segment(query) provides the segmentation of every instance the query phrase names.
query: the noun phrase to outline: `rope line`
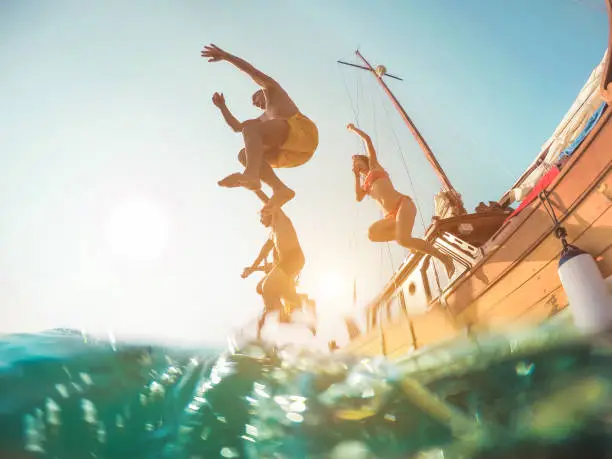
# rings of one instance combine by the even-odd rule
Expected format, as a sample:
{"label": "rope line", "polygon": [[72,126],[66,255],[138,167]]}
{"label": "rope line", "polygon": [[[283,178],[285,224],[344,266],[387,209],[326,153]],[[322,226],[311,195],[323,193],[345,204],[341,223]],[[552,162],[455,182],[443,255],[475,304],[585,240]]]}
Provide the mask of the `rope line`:
{"label": "rope line", "polygon": [[[413,191],[415,199],[415,203],[419,214],[419,218],[424,232],[427,230],[421,209],[422,208],[419,197],[407,164],[400,140],[392,124],[391,124],[389,112],[384,102],[382,105],[386,115],[387,123],[389,126],[396,142],[397,152],[401,160],[410,183],[411,188]],[[435,262],[432,262],[435,282],[439,292],[442,292],[439,276],[438,269]]]}
{"label": "rope line", "polygon": [[[370,97],[372,104],[372,117],[374,129],[374,139],[373,143],[378,154],[380,142],[379,144],[378,140],[379,139],[378,132],[379,134],[378,126],[377,113],[378,111],[376,101],[380,102],[379,98],[374,97],[374,90],[369,91]],[[390,247],[390,242],[386,241],[387,248],[387,252],[389,257],[389,262],[392,269],[391,276],[395,272],[393,259]],[[384,217],[382,211],[380,211],[381,219]]]}
{"label": "rope line", "polygon": [[[352,240],[349,244],[349,248],[353,253],[354,262],[353,265],[353,307],[357,305],[358,298],[357,277],[358,255],[357,235],[356,230],[360,215],[359,206],[355,206],[355,209],[353,213],[352,236]],[[340,70],[345,90],[349,100],[352,113],[356,125],[359,126],[359,101],[354,102],[345,77],[344,73]],[[356,86],[359,87],[358,82],[356,77]],[[357,96],[359,95],[358,88],[357,90]]]}
{"label": "rope line", "polygon": [[422,206],[415,186],[406,161],[404,155],[403,151],[401,147],[401,143],[397,134],[390,121],[390,116],[387,108],[383,103],[383,107],[389,125],[394,136],[396,143],[397,152],[402,162],[405,171],[408,177],[412,191],[413,191],[416,203],[419,213],[419,215],[423,230],[424,231],[426,230],[426,226],[421,210]]}

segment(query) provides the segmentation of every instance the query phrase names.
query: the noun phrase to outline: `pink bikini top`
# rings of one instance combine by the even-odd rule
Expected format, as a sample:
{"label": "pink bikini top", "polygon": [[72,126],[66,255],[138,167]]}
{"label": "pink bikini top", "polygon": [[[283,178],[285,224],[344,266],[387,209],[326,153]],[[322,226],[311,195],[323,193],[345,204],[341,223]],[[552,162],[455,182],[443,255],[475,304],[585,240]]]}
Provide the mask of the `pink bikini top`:
{"label": "pink bikini top", "polygon": [[375,169],[369,171],[363,183],[362,188],[365,193],[369,194],[371,190],[373,185],[378,179],[383,178],[387,178],[389,177],[388,173],[384,170],[380,169]]}

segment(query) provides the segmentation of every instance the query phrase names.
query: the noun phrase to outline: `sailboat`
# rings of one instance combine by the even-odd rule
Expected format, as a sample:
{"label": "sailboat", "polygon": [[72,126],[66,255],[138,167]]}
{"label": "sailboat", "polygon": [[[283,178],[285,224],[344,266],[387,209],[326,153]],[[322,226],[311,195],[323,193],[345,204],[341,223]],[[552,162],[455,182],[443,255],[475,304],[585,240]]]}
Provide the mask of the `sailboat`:
{"label": "sailboat", "polygon": [[342,63],[366,70],[376,79],[414,136],[441,182],[442,190],[435,198],[435,215],[423,238],[454,259],[456,270],[452,278],[447,279],[443,268],[437,260],[425,255],[415,253],[408,255],[380,292],[364,309],[365,330],[356,332],[354,321],[348,320],[350,341],[340,349],[334,341],[333,351],[375,356],[383,355],[393,359],[405,356],[411,352],[462,336],[491,331],[513,324],[539,324],[561,313],[569,307],[568,296],[557,271],[560,253],[567,244],[575,244],[595,258],[598,268],[608,285],[612,285],[612,116],[612,68],[610,52],[612,45],[612,0],[606,0],[610,27],[608,48],[601,62],[596,66],[573,104],[533,162],[498,201],[480,204],[473,213],[466,211],[459,192],[454,188],[425,140],[385,82],[386,70],[383,66],[374,67],[357,51],[361,64]]}

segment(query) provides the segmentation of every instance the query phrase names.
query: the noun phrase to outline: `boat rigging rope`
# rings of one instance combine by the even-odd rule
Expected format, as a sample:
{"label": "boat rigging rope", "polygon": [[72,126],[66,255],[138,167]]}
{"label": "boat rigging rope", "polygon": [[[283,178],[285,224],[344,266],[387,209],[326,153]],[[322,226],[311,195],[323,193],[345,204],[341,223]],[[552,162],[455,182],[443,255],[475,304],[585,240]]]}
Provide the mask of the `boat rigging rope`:
{"label": "boat rigging rope", "polygon": [[[380,151],[378,148],[380,144],[378,140],[379,139],[378,132],[377,111],[376,103],[377,99],[373,96],[373,91],[369,92],[371,98],[372,106],[372,120],[374,128],[374,139],[373,141],[376,151]],[[391,275],[395,274],[395,269],[390,246],[390,242],[386,240],[387,252],[391,268]],[[381,275],[382,277],[383,265],[382,261],[383,255],[383,249],[384,248],[380,247],[381,257]],[[379,209],[380,217],[381,219],[385,218],[383,212]],[[384,279],[382,281],[384,284]]]}
{"label": "boat rigging rope", "polygon": [[426,230],[426,226],[421,210],[421,206],[417,191],[405,159],[404,155],[399,138],[396,132],[391,123],[391,118],[388,111],[387,107],[383,104],[383,109],[384,109],[387,122],[390,127],[392,133],[393,133],[396,144],[397,149],[396,151],[401,160],[410,183],[411,188],[413,192],[416,206],[419,212],[419,215],[423,230],[424,231]]}
{"label": "boat rigging rope", "polygon": [[[413,191],[415,200],[415,204],[417,208],[424,233],[426,231],[426,227],[422,212],[421,211],[421,206],[413,180],[406,162],[399,138],[391,123],[391,118],[388,110],[384,103],[382,105],[385,112],[386,119],[395,139],[397,149],[396,151],[401,160]],[[437,269],[436,263],[432,263],[434,277],[438,291],[441,295],[442,290],[439,278],[438,267]]]}
{"label": "boat rigging rope", "polygon": [[568,235],[567,231],[558,219],[555,212],[552,204],[549,199],[547,191],[542,191],[538,194],[544,208],[551,219],[553,223],[553,228],[555,237],[560,240],[563,249],[561,254],[565,254],[571,246],[566,239]]}
{"label": "boat rigging rope", "polygon": [[[360,101],[360,96],[363,97],[363,91],[360,91],[361,87],[361,77],[356,77],[355,82],[356,101],[354,101],[343,73],[341,72],[342,79],[347,97],[348,97],[356,126],[359,127]],[[374,129],[374,137],[373,142],[377,150],[378,144],[378,126],[376,114],[376,99],[370,95],[372,106],[372,117]],[[354,251],[355,257],[358,252],[357,245],[356,229],[359,217],[359,208],[357,205],[353,225],[353,240],[352,247]],[[379,271],[381,276],[381,283],[384,283],[383,269],[384,267],[384,253],[381,246],[379,251],[380,257],[380,267]],[[357,301],[357,276],[355,271],[353,282],[353,304],[356,305]],[[392,275],[395,271],[395,268],[390,247],[390,243],[386,242],[388,255],[390,264],[392,271]],[[355,270],[358,263],[354,263]],[[381,210],[381,220],[383,217]]]}
{"label": "boat rigging rope", "polygon": [[[354,259],[353,266],[353,306],[356,307],[358,299],[357,290],[357,268],[358,262],[357,257],[358,251],[356,230],[359,219],[359,206],[355,206],[355,210],[353,214],[352,237],[349,246],[353,254]],[[356,126],[359,127],[359,105],[355,106],[345,77],[341,70],[339,70],[350,105]],[[359,94],[359,86],[357,78],[356,81],[356,93]]]}

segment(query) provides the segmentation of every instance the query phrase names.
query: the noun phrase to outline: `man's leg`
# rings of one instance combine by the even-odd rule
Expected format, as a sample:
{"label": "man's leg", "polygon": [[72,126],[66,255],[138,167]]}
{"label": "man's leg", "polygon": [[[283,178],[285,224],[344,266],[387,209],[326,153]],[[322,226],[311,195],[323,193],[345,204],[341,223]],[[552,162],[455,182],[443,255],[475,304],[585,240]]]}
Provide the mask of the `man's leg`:
{"label": "man's leg", "polygon": [[263,290],[264,296],[268,296],[276,298],[283,299],[290,304],[299,305],[301,304],[301,296],[296,292],[295,283],[281,268],[277,266],[268,274],[266,281],[263,285]]}
{"label": "man's leg", "polygon": [[[287,302],[294,305],[301,306],[305,299],[307,305],[311,311],[314,311],[314,303],[312,300],[304,298],[305,296],[296,292],[296,286],[293,278],[286,274],[283,269],[279,267],[275,267],[268,276],[266,281],[263,286],[264,294],[268,293],[268,294],[282,298]],[[316,335],[317,331],[314,324],[309,324],[308,327],[313,335]],[[316,311],[314,317],[316,320]]]}
{"label": "man's leg", "polygon": [[270,311],[266,310],[265,308],[258,321],[257,328],[257,340],[261,340],[261,332],[266,320],[268,315]]}
{"label": "man's leg", "polygon": [[[261,164],[260,169],[260,179],[272,189],[273,193],[272,197],[268,200],[274,199],[277,203],[282,199],[284,204],[295,197],[295,192],[282,182],[278,177],[268,162],[268,158],[271,157],[275,158],[278,154],[278,150],[274,148],[267,148],[264,153],[264,160]],[[238,159],[243,166],[247,165],[245,148],[239,152]],[[264,207],[267,209],[270,207]]]}
{"label": "man's leg", "polygon": [[261,339],[261,331],[269,314],[276,311],[280,312],[282,308],[280,297],[272,294],[264,288],[267,281],[268,277],[267,277],[262,284],[261,293],[264,303],[264,310],[260,317],[258,321],[257,332],[257,339]]}
{"label": "man's leg", "polygon": [[[289,126],[287,121],[279,119],[265,121],[257,120],[251,120],[244,123],[242,132],[245,144],[245,171],[241,174],[233,174],[220,181],[218,185],[227,187],[242,186],[252,190],[260,189],[261,168],[264,158],[264,150],[267,148],[277,148],[283,145],[289,133]],[[270,185],[273,189],[278,188],[280,191],[281,186],[287,187],[276,177],[270,176],[271,167],[269,171],[264,171],[267,179],[273,181]]]}

